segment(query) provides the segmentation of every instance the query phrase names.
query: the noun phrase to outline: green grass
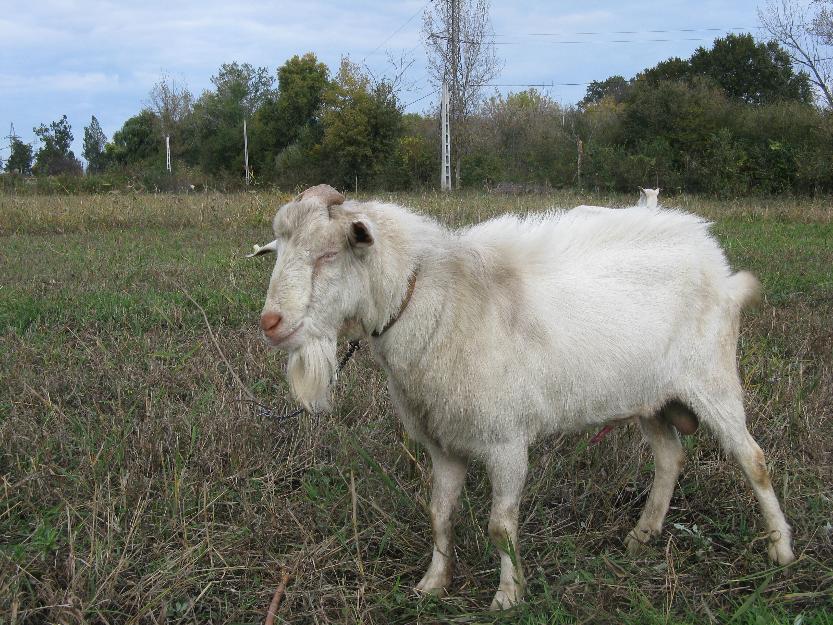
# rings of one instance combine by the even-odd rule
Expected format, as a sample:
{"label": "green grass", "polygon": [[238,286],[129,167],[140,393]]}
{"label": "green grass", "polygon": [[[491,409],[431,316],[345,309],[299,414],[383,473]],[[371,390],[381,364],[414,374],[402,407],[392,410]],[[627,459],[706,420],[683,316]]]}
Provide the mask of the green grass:
{"label": "green grass", "polygon": [[[744,318],[740,354],[750,428],[767,454],[777,493],[794,528],[798,562],[781,571],[766,560],[762,523],[749,487],[708,436],[686,438],[687,461],[664,532],[643,559],[627,559],[620,542],[637,518],[650,486],[652,459],[637,432],[622,428],[590,448],[587,434],[557,437],[536,446],[521,512],[521,545],[529,583],[526,603],[505,615],[485,612],[497,584],[496,556],[486,534],[489,484],[478,468],[469,476],[457,525],[459,565],[450,597],[420,601],[410,592],[430,560],[428,510],[430,464],[422,450],[405,436],[391,408],[382,375],[364,349],[347,368],[335,393],[333,413],[278,422],[248,400],[223,358],[260,403],[281,411],[292,406],[281,373],[282,357],[268,352],[257,338],[256,321],[271,268],[267,259],[244,260],[251,244],[269,240],[271,215],[284,195],[0,197],[0,623],[261,623],[283,566],[294,573],[280,617],[292,623],[741,623],[833,624],[833,354],[833,212],[828,198],[719,201],[680,196],[667,201],[711,218],[734,267],[753,270],[765,286],[765,302]],[[624,204],[628,198],[560,193],[549,197],[417,194],[390,196],[457,226],[510,210],[523,212],[582,203]],[[204,308],[222,357],[190,296]]]}

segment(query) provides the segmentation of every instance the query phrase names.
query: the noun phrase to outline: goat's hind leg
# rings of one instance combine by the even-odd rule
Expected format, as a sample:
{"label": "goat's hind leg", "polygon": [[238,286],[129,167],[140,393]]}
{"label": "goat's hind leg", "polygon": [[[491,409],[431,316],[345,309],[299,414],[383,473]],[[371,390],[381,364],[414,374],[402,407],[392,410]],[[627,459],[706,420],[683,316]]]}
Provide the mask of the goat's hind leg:
{"label": "goat's hind leg", "polygon": [[737,388],[709,395],[703,394],[694,399],[701,405],[694,407],[702,422],[715,432],[725,450],[733,455],[740,465],[757,498],[767,527],[769,543],[768,554],[773,562],[783,565],[792,562],[795,558],[791,545],[791,530],[784,516],[772,486],[767,468],[764,454],[747,429],[739,382]]}
{"label": "goat's hind leg", "polygon": [[625,542],[628,553],[632,556],[636,556],[645,544],[660,533],[669,507],[675,485],[684,462],[684,453],[677,433],[673,426],[659,416],[640,417],[639,422],[644,436],[651,446],[654,457],[655,472],[653,484],[645,506],[638,522],[625,538]]}
{"label": "goat's hind leg", "polygon": [[436,446],[428,445],[428,449],[432,458],[432,480],[431,517],[433,533],[433,549],[431,563],[427,571],[415,588],[417,592],[436,594],[442,594],[450,584],[453,571],[453,532],[451,520],[461,491],[464,486],[467,462],[463,459],[445,453]]}

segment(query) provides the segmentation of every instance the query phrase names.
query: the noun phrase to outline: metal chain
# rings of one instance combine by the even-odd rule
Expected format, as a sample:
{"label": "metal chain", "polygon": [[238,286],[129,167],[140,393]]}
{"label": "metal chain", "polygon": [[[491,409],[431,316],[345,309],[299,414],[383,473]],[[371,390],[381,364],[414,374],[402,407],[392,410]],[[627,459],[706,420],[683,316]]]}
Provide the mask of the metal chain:
{"label": "metal chain", "polygon": [[337,369],[337,374],[339,374],[349,360],[354,354],[361,346],[361,339],[356,339],[348,342],[348,347],[346,352],[339,363]]}

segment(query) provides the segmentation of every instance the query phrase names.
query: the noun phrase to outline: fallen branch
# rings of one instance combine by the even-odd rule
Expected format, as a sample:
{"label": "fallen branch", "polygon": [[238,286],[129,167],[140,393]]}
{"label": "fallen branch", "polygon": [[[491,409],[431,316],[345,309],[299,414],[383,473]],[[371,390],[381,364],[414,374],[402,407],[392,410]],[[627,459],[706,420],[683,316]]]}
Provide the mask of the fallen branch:
{"label": "fallen branch", "polygon": [[290,577],[289,573],[285,568],[282,572],[281,580],[276,589],[269,607],[264,625],[274,625],[276,615]]}
{"label": "fallen branch", "polygon": [[212,329],[205,310],[190,294],[189,292],[180,286],[182,292],[198,309],[202,315],[206,327],[210,337],[219,355],[225,364],[229,372],[233,377],[241,389],[246,395],[250,401],[262,405],[242,381],[224,354],[216,338]]}

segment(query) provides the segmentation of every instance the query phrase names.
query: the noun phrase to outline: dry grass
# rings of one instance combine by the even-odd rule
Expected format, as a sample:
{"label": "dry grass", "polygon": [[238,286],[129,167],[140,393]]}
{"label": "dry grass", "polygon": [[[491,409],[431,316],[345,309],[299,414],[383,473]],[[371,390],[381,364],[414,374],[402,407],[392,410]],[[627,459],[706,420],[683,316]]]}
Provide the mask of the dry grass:
{"label": "dry grass", "polygon": [[[280,373],[280,357],[269,355],[256,338],[255,321],[269,272],[268,261],[242,261],[241,254],[268,237],[270,215],[282,196],[233,195],[0,198],[0,623],[261,623],[283,570],[293,574],[276,622],[309,623],[519,622],[706,623],[830,622],[833,581],[833,227],[829,200],[720,202],[681,197],[672,202],[712,217],[734,263],[759,274],[769,297],[760,310],[746,317],[741,344],[741,368],[748,395],[749,426],[766,452],[780,499],[794,527],[798,563],[774,570],[766,559],[762,524],[749,488],[707,435],[685,439],[689,460],[670,509],[668,529],[644,559],[629,561],[620,542],[639,514],[651,480],[651,455],[634,431],[621,429],[589,449],[586,435],[552,438],[536,447],[522,511],[522,541],[530,584],[527,603],[506,616],[483,613],[497,584],[496,557],[484,532],[489,489],[481,470],[470,474],[458,523],[458,571],[450,598],[418,601],[410,591],[429,562],[430,534],[426,509],[430,468],[423,452],[405,437],[388,401],[384,380],[364,349],[348,367],[336,392],[334,414],[277,421],[251,402],[217,351],[201,314],[184,292],[202,305],[228,364],[261,403],[283,411],[287,390]],[[457,225],[509,210],[538,210],[552,204],[625,203],[625,198],[564,195],[545,197],[407,195],[394,197]]]}

